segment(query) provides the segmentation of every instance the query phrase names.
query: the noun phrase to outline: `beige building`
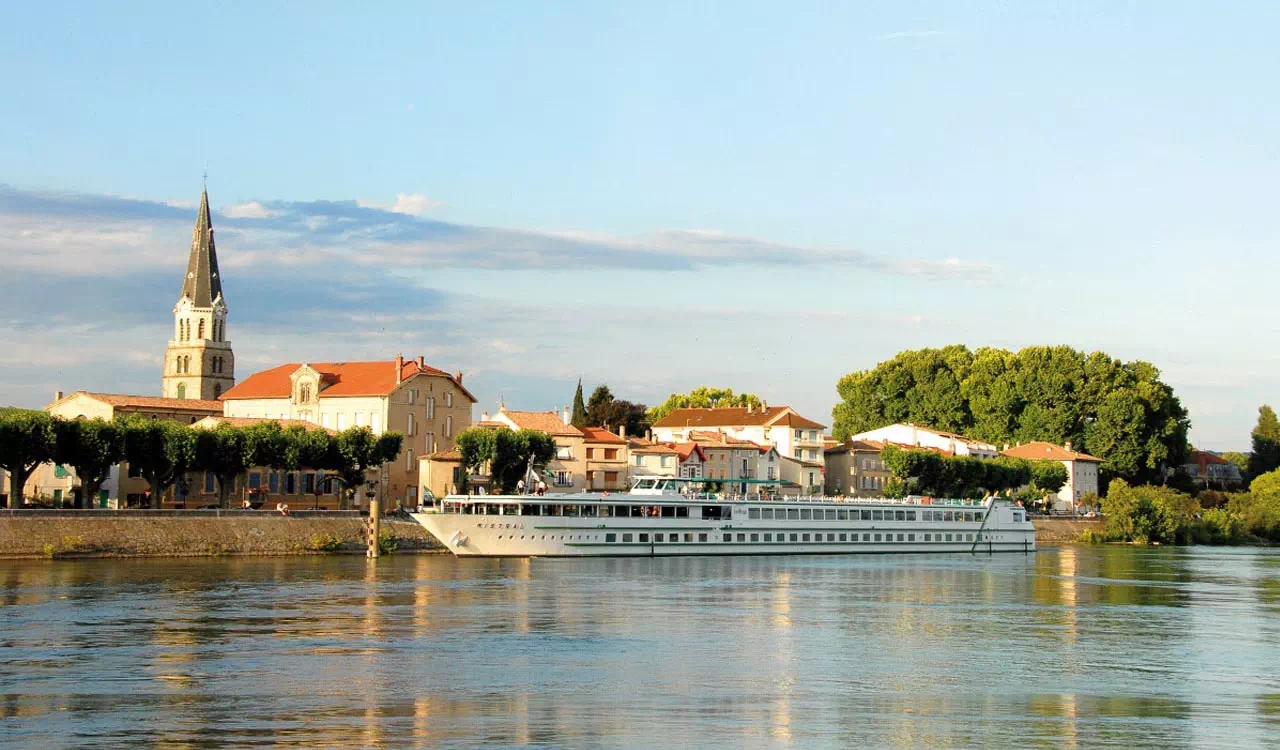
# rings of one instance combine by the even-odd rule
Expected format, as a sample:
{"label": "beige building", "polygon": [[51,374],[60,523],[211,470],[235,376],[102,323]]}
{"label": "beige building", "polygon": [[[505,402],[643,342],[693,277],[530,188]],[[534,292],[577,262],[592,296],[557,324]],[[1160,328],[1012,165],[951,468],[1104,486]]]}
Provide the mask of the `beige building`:
{"label": "beige building", "polygon": [[1055,504],[1055,510],[1072,511],[1083,496],[1091,493],[1096,494],[1099,488],[1098,473],[1102,459],[1072,450],[1070,441],[1064,447],[1041,441],[1035,441],[1005,449],[1002,454],[1010,457],[1034,460],[1049,460],[1062,462],[1067,471],[1068,480],[1057,494],[1058,500]]}
{"label": "beige building", "polygon": [[[221,415],[223,405],[220,401],[139,396],[78,391],[68,395],[56,391],[54,400],[45,407],[46,413],[68,419],[88,419],[99,418],[108,421],[127,415],[192,424],[210,416]],[[96,508],[114,505],[120,507],[146,505],[149,488],[145,480],[125,464],[114,467],[93,503]],[[24,491],[27,497],[56,502],[72,498],[81,485],[72,468],[46,464],[37,468],[28,481]],[[165,501],[171,504],[174,491],[170,490]]]}
{"label": "beige building", "polygon": [[[578,428],[570,424],[569,410],[537,412],[510,410],[503,406],[492,418],[492,422],[500,423],[513,430],[525,429],[542,431],[552,436],[557,446],[556,456],[544,470],[549,492],[618,491],[629,488],[628,468],[629,452],[626,438],[603,428]],[[486,412],[481,421],[490,422]]]}
{"label": "beige building", "polygon": [[909,423],[898,423],[850,436],[855,440],[885,442],[908,448],[923,448],[935,450],[946,455],[970,456],[982,459],[995,458],[999,453],[996,446],[953,433],[924,427]]}
{"label": "beige building", "polygon": [[227,307],[222,292],[222,281],[218,267],[207,189],[202,194],[198,215],[194,229],[187,267],[178,301],[175,306],[173,336],[166,349],[162,382],[162,395],[167,398],[181,399],[214,400],[234,385],[234,356],[226,334]]}
{"label": "beige building", "polygon": [[834,443],[825,450],[826,459],[825,492],[829,495],[842,495],[850,497],[867,498],[883,497],[885,485],[893,475],[882,462],[881,453],[884,446],[882,442],[849,439],[843,443]]}
{"label": "beige building", "polygon": [[471,425],[471,407],[476,398],[462,385],[462,372],[452,375],[426,364],[423,358],[407,361],[400,356],[391,361],[290,363],[251,375],[221,396],[226,416],[306,421],[336,431],[359,426],[369,427],[376,435],[389,430],[404,434],[402,453],[375,479],[388,511],[397,505],[416,508],[419,490],[419,459],[421,455],[453,449],[455,434]]}
{"label": "beige building", "polygon": [[710,408],[690,408],[674,410],[653,425],[652,430],[654,439],[660,442],[683,442],[692,439],[691,434],[696,431],[712,431],[760,445],[772,445],[783,456],[819,463],[823,462],[823,425],[800,415],[789,406],[766,406],[756,407]]}

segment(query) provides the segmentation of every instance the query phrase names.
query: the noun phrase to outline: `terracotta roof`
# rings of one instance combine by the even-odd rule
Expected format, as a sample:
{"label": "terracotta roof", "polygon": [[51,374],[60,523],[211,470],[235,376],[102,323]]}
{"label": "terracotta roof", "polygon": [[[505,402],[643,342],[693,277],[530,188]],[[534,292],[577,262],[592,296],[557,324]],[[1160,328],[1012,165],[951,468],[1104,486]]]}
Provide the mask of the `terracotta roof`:
{"label": "terracotta roof", "polygon": [[624,439],[610,431],[597,427],[585,427],[580,429],[586,440],[590,442],[609,443],[626,443]]}
{"label": "terracotta roof", "polygon": [[858,451],[882,451],[885,444],[881,441],[867,440],[849,440],[843,443],[837,443],[833,447],[825,448],[824,453],[829,454],[837,454],[847,452],[851,450]]}
{"label": "terracotta roof", "polygon": [[752,408],[742,407],[720,408],[677,408],[651,426],[656,427],[678,428],[683,427],[753,426],[766,426],[783,425],[796,427],[821,428],[825,426],[798,415],[788,406],[774,406]]}
{"label": "terracotta roof", "polygon": [[545,432],[551,435],[582,437],[584,432],[573,426],[565,424],[559,414],[554,411],[537,412],[527,411],[517,411],[504,409],[499,412],[499,415],[504,415],[521,429],[530,429]]}
{"label": "terracotta roof", "polygon": [[756,449],[766,453],[770,446],[762,446],[755,442],[730,436],[717,432],[692,430],[689,434],[689,438],[705,447],[713,448]]}
{"label": "terracotta roof", "polygon": [[460,462],[462,458],[459,450],[455,449],[444,451],[439,451],[424,455],[423,458],[440,461]]}
{"label": "terracotta roof", "polygon": [[180,399],[77,391],[70,396],[84,395],[114,407],[127,407],[190,411],[213,412],[219,414],[223,413],[223,404],[216,400]]}
{"label": "terracotta roof", "polygon": [[629,451],[634,454],[673,455],[679,455],[679,452],[670,444],[660,443],[639,439],[628,439]]}
{"label": "terracotta roof", "polygon": [[330,434],[336,434],[335,430],[303,420],[249,417],[230,417],[211,415],[194,423],[193,427],[211,428],[219,424],[227,424],[238,427],[246,427],[265,422],[274,422],[280,424],[284,428],[299,426],[309,429],[323,430]]}
{"label": "terracotta roof", "polygon": [[[290,376],[305,364],[320,373],[322,382],[326,384],[319,393],[319,397],[387,396],[397,388],[394,360],[381,361],[289,363],[256,373],[241,381],[221,396],[222,400],[270,398],[288,398],[291,394],[292,383]],[[443,377],[451,381],[469,398],[475,403],[475,397],[452,375],[431,366],[420,367],[416,360],[405,360],[401,368],[401,381],[420,374]]]}
{"label": "terracotta roof", "polygon": [[498,421],[489,420],[485,421],[479,421],[472,424],[471,427],[492,428],[509,428],[508,424]]}
{"label": "terracotta roof", "polygon": [[1101,463],[1103,459],[1079,452],[1066,449],[1065,447],[1042,441],[1034,441],[1025,444],[1007,449],[1002,452],[1003,455],[1018,458],[1038,460],[1079,461]]}
{"label": "terracotta roof", "polygon": [[690,442],[683,443],[671,444],[672,448],[676,450],[682,461],[687,461],[690,456],[696,453],[701,461],[706,462],[706,456],[702,449],[698,444]]}

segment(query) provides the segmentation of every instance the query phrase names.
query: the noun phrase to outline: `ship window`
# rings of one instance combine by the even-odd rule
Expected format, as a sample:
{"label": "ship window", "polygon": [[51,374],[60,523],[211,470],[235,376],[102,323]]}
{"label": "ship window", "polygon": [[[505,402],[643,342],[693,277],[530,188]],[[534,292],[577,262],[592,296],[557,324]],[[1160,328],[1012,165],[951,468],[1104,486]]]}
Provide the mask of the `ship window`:
{"label": "ship window", "polygon": [[800,516],[799,516],[801,520],[812,520],[812,511],[809,509],[801,509],[800,512]]}
{"label": "ship window", "polygon": [[599,517],[612,517],[612,506],[602,505],[598,507],[597,512]]}
{"label": "ship window", "polygon": [[646,543],[649,542],[649,533],[640,533],[638,541],[642,543]]}
{"label": "ship window", "polygon": [[927,533],[925,534],[924,535],[924,542],[928,542],[932,541],[932,535],[928,533]]}
{"label": "ship window", "polygon": [[654,543],[660,543],[664,542],[664,534],[658,533],[654,533]]}
{"label": "ship window", "polygon": [[966,541],[973,541],[974,536],[971,532],[970,534],[966,534]]}
{"label": "ship window", "polygon": [[638,489],[652,489],[655,484],[655,480],[649,479],[640,480],[636,487]]}
{"label": "ship window", "polygon": [[[683,541],[690,544],[693,540],[693,533],[685,533],[683,536]],[[674,540],[674,534],[673,537]]]}
{"label": "ship window", "polygon": [[800,517],[798,509],[790,508],[786,509],[787,515],[788,520],[798,520]]}
{"label": "ship window", "polygon": [[722,534],[722,542],[727,543],[732,543],[732,534],[728,533]]}
{"label": "ship window", "polygon": [[749,519],[761,519],[761,513],[759,508],[750,508],[748,514]]}
{"label": "ship window", "polygon": [[950,542],[953,540],[953,535],[949,533],[945,535],[945,541]]}
{"label": "ship window", "polygon": [[868,520],[872,520],[872,510],[862,509],[860,512],[860,520],[866,521]]}
{"label": "ship window", "polygon": [[790,533],[790,542],[794,542],[798,541],[798,534],[794,533]]}
{"label": "ship window", "polygon": [[907,536],[907,541],[910,542],[914,542],[916,541],[915,536],[917,536],[913,533],[909,533]]}
{"label": "ship window", "polygon": [[846,533],[842,533],[840,534],[839,535],[839,541],[843,542],[847,541],[847,535]]}
{"label": "ship window", "polygon": [[837,514],[836,510],[832,509],[827,509],[825,513],[826,520],[837,520]]}
{"label": "ship window", "polygon": [[872,513],[872,520],[883,520],[883,511],[879,510],[873,510]]}
{"label": "ship window", "polygon": [[810,535],[811,534],[806,533],[802,534],[802,541],[805,542],[809,542],[810,540]]}
{"label": "ship window", "polygon": [[882,534],[878,533],[877,532],[874,536],[874,541],[878,542],[882,541]]}
{"label": "ship window", "polygon": [[897,510],[895,513],[895,520],[902,521],[906,520],[905,517],[905,511],[901,510]]}
{"label": "ship window", "polygon": [[916,512],[913,510],[907,510],[906,513],[906,521],[916,521]]}
{"label": "ship window", "polygon": [[578,517],[580,514],[580,507],[577,505],[565,505],[563,515],[567,517]]}
{"label": "ship window", "polygon": [[698,533],[698,542],[708,542],[708,533]]}
{"label": "ship window", "polygon": [[622,533],[622,543],[630,543],[633,539],[633,535],[629,533]]}
{"label": "ship window", "polygon": [[686,506],[677,506],[675,510],[676,510],[676,514],[675,514],[677,518],[688,518],[689,512],[689,508]]}
{"label": "ship window", "polygon": [[871,541],[871,534],[867,533],[864,533],[862,537],[862,541],[867,542],[867,541]]}
{"label": "ship window", "polygon": [[827,536],[827,541],[830,542],[834,542],[836,539],[836,535],[833,533],[828,533]]}
{"label": "ship window", "polygon": [[672,518],[676,517],[676,506],[663,506],[660,511],[661,517],[668,518]]}
{"label": "ship window", "polygon": [[583,505],[581,508],[581,515],[584,517],[597,517],[598,511],[598,506],[592,505]]}
{"label": "ship window", "polygon": [[848,520],[849,516],[847,510],[838,510],[837,520]]}
{"label": "ship window", "polygon": [[773,535],[770,533],[765,533],[763,536],[763,541],[766,542],[772,542],[773,540]]}
{"label": "ship window", "polygon": [[761,510],[761,518],[767,520],[772,520],[774,517],[774,512],[772,508],[765,508]]}
{"label": "ship window", "polygon": [[902,533],[898,533],[897,536],[897,541],[900,542],[906,541],[904,539],[904,534]]}
{"label": "ship window", "polygon": [[948,522],[952,522],[956,520],[955,517],[955,513],[951,511],[944,511],[944,521]]}

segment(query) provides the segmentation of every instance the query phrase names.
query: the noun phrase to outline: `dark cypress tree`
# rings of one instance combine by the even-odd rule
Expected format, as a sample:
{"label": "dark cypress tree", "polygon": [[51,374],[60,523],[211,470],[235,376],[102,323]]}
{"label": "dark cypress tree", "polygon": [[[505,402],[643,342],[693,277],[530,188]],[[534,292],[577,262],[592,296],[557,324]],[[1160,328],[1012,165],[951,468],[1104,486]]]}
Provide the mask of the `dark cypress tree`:
{"label": "dark cypress tree", "polygon": [[588,426],[587,412],[583,395],[583,389],[581,379],[579,379],[574,399],[571,421],[572,425],[579,428]]}

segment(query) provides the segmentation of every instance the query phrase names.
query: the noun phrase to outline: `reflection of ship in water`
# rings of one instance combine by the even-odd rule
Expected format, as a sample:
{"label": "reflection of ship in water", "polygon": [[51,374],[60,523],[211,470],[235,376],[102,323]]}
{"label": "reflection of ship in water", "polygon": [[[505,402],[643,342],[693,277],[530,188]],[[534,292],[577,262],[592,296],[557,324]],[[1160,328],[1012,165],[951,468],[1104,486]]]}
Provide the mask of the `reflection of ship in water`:
{"label": "reflection of ship in water", "polygon": [[451,495],[413,517],[458,556],[478,557],[585,556],[656,556],[845,553],[1025,552],[1035,550],[1035,529],[1022,508],[994,498],[982,502],[920,498],[867,500],[821,497],[744,499],[697,491],[697,483],[710,480],[645,478],[636,480],[629,494],[579,493],[556,495],[477,496]]}

